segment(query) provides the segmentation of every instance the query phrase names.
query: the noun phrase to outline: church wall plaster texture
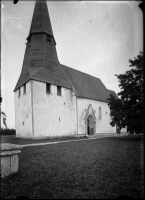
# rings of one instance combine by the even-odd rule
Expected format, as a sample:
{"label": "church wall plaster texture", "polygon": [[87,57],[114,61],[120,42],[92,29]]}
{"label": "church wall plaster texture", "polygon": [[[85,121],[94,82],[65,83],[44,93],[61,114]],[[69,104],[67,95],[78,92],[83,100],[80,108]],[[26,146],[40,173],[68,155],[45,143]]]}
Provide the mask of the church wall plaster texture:
{"label": "church wall plaster texture", "polygon": [[57,86],[55,85],[51,85],[51,94],[47,94],[46,91],[46,83],[39,82],[37,81],[33,81],[33,105],[34,127],[34,138],[40,138],[62,136],[77,134],[77,129],[76,108],[76,96],[75,96],[73,91],[65,88],[61,87],[62,91],[62,96],[57,96]]}
{"label": "church wall plaster texture", "polygon": [[[57,85],[51,85],[51,94],[46,94],[46,83],[39,82],[30,80],[26,85],[26,94],[23,94],[23,85],[21,88],[21,95],[22,96],[18,97],[18,89],[15,93],[15,110],[16,116],[15,114],[16,120],[16,137],[29,138],[42,138],[62,136],[71,135],[77,134],[77,129],[79,134],[85,134],[86,132],[85,121],[85,117],[89,104],[91,104],[96,118],[96,133],[116,133],[116,127],[112,127],[110,124],[111,121],[110,116],[110,111],[108,106],[106,102],[102,102],[100,101],[82,98],[77,98],[77,104],[76,101],[76,97],[73,91],[62,87],[62,96],[57,96]],[[102,120],[99,119],[99,106],[102,110]],[[121,132],[126,132],[126,128],[122,129],[121,128]],[[33,106],[33,112],[31,111]],[[31,90],[33,91],[31,94]]]}
{"label": "church wall plaster texture", "polygon": [[31,96],[31,81],[30,81],[26,83],[26,92],[27,93],[23,94],[23,87],[24,86],[20,87],[21,93],[20,97],[18,97],[18,90],[16,90],[14,95],[15,101],[15,119],[16,137],[32,138],[33,137],[32,126],[32,113]]}
{"label": "church wall plaster texture", "polygon": [[[96,134],[99,133],[116,133],[116,127],[112,127],[110,124],[111,120],[110,119],[110,110],[106,102],[103,102],[95,100],[87,99],[83,98],[79,98],[77,99],[78,109],[78,133],[80,134],[84,134],[85,132],[85,124],[84,119],[87,109],[90,103],[92,106],[95,114],[96,120]],[[100,121],[99,116],[99,108],[101,105],[102,113],[102,118]]]}

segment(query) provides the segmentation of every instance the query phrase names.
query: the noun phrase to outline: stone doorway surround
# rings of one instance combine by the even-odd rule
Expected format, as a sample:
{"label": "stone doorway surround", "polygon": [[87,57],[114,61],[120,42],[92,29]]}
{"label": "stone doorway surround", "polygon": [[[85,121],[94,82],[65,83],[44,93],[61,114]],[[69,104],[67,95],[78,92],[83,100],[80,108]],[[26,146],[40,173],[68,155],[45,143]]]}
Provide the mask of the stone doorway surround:
{"label": "stone doorway surround", "polygon": [[85,125],[85,135],[88,136],[88,120],[89,116],[93,117],[94,119],[94,134],[93,135],[97,134],[96,133],[96,119],[93,108],[91,104],[89,104],[89,105],[86,112],[84,119]]}

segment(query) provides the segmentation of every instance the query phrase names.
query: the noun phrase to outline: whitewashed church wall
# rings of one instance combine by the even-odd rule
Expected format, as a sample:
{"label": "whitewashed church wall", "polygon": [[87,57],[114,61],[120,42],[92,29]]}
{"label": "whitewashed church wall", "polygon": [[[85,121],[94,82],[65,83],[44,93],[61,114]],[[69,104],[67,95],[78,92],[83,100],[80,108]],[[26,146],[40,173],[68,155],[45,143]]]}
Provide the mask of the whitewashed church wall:
{"label": "whitewashed church wall", "polygon": [[[116,127],[112,127],[110,124],[111,121],[110,116],[110,110],[106,102],[96,101],[98,100],[92,100],[83,98],[79,98],[77,99],[78,111],[78,133],[80,134],[84,134],[85,132],[85,123],[84,119],[87,109],[90,103],[92,106],[95,114],[96,120],[96,134],[99,133],[116,133]],[[101,107],[102,113],[102,119],[99,119],[99,107]]]}
{"label": "whitewashed church wall", "polygon": [[47,94],[46,91],[46,83],[39,82],[37,81],[33,81],[33,104],[34,126],[34,137],[37,138],[54,137],[59,136],[72,135],[77,133],[76,107],[76,98],[73,91],[62,87],[61,89],[62,91],[62,96],[57,96],[57,86],[53,85],[51,85],[51,94]]}
{"label": "whitewashed church wall", "polygon": [[27,93],[23,94],[24,90],[24,88],[22,85],[20,88],[21,94],[19,98],[18,95],[18,90],[16,90],[14,95],[15,101],[15,123],[16,133],[16,137],[28,138],[32,138],[33,137],[32,128],[32,114],[31,97],[31,82],[30,80],[27,84],[26,82],[26,92]]}

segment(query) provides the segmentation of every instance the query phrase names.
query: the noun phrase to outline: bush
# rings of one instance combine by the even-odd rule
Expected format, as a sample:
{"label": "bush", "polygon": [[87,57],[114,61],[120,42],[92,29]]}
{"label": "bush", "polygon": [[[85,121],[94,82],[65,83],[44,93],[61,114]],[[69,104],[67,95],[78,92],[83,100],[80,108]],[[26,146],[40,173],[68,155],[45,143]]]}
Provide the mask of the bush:
{"label": "bush", "polygon": [[16,135],[16,130],[14,129],[5,129],[1,128],[0,131],[0,135]]}

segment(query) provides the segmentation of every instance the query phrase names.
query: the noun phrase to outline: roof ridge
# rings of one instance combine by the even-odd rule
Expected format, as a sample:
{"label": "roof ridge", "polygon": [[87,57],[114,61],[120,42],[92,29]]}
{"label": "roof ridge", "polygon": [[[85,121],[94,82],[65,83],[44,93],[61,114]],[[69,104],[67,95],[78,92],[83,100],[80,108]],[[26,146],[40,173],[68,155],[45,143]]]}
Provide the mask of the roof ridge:
{"label": "roof ridge", "polygon": [[[33,76],[35,76],[37,73],[40,72],[41,70],[44,69],[45,67],[42,67],[41,69],[38,69],[38,71],[31,76],[31,74],[30,74],[30,78],[33,78]],[[28,69],[28,72],[30,69],[33,69],[33,68],[30,68]],[[29,73],[30,73],[30,72]]]}
{"label": "roof ridge", "polygon": [[25,80],[22,80],[20,84],[20,80],[22,79],[21,75],[22,76],[22,72],[21,74],[14,89],[13,92],[14,92],[25,83],[29,81],[31,79],[29,70],[28,69],[24,72],[23,73],[26,74],[27,72],[29,77],[25,78]]}
{"label": "roof ridge", "polygon": [[[65,72],[65,70],[62,70],[64,69],[60,67],[60,68],[66,76],[66,78],[67,78],[70,85],[76,96],[77,96],[77,94],[72,82],[70,78],[70,74]],[[60,62],[59,64],[61,65]]]}

